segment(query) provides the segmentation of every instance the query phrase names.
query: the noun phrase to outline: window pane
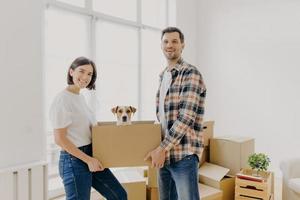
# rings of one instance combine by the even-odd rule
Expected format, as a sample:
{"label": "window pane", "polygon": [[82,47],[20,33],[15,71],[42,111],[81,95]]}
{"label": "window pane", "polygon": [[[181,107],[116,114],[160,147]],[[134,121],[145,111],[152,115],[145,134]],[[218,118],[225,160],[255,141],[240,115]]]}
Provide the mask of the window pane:
{"label": "window pane", "polygon": [[57,165],[58,148],[54,143],[52,128],[50,125],[48,115],[51,102],[52,103],[53,99],[57,93],[65,88],[67,84],[66,80],[68,67],[75,58],[79,56],[89,56],[88,46],[89,42],[88,36],[89,18],[84,16],[57,9],[50,8],[46,10],[45,21],[46,19],[45,28],[45,103],[45,117],[46,127],[48,131],[47,144],[49,167],[49,174],[57,172],[56,164]]}
{"label": "window pane", "polygon": [[85,7],[85,0],[56,0],[62,2],[76,6],[81,7]]}
{"label": "window pane", "polygon": [[152,31],[147,29],[142,31],[142,79],[141,77],[142,83],[142,90],[141,99],[142,109],[140,109],[141,113],[141,119],[146,120],[156,120],[155,109],[156,104],[155,103],[155,98],[158,87],[159,79],[159,74],[165,67],[163,55],[160,46],[160,31]]}
{"label": "window pane", "polygon": [[96,11],[101,12],[105,14],[117,17],[124,18],[129,20],[136,21],[137,15],[137,0],[94,0],[93,3],[93,9]]}
{"label": "window pane", "polygon": [[96,25],[96,58],[98,66],[97,95],[99,100],[100,108],[97,114],[97,118],[102,121],[107,121],[116,120],[115,116],[111,113],[111,108],[117,105],[131,105],[137,108],[138,104],[138,33],[137,29],[100,21]]}
{"label": "window pane", "polygon": [[142,0],[142,23],[148,25],[160,28],[164,28],[166,25],[167,12],[166,5],[166,0]]}

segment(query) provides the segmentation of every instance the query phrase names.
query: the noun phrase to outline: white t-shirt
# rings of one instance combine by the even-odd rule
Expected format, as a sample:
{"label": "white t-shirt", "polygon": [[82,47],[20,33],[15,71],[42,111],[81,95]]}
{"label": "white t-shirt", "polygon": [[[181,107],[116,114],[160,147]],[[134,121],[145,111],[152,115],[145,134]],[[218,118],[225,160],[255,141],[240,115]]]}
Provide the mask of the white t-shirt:
{"label": "white t-shirt", "polygon": [[162,126],[162,130],[164,134],[165,133],[167,129],[167,123],[165,119],[164,105],[165,99],[167,92],[168,91],[172,81],[172,76],[170,71],[166,70],[163,75],[163,79],[162,80],[160,89],[159,104],[159,110],[160,122]]}
{"label": "white t-shirt", "polygon": [[90,144],[91,142],[91,126],[96,124],[95,118],[93,114],[87,105],[84,97],[80,94],[75,94],[66,90],[64,90],[58,94],[54,100],[50,108],[50,120],[52,124],[53,129],[66,128],[67,126],[67,138],[78,147]]}

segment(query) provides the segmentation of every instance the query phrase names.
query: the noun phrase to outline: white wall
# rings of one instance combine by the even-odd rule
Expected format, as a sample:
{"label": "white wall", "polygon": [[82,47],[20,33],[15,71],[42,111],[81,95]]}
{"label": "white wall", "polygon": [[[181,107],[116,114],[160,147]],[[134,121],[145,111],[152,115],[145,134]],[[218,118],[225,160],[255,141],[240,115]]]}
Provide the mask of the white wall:
{"label": "white wall", "polygon": [[39,0],[28,0],[24,1],[14,0],[0,2],[0,25],[1,29],[0,36],[0,63],[1,73],[0,84],[1,88],[0,119],[0,169],[10,167],[35,161],[39,161],[45,158],[45,136],[43,121],[43,87],[42,38],[43,2]]}
{"label": "white wall", "polygon": [[299,155],[300,149],[299,143],[300,139],[300,77],[300,62],[299,58],[300,52],[300,2],[295,0],[199,0],[197,5],[198,19],[198,50],[197,55],[198,63],[202,68],[208,91],[206,110],[206,118],[215,120],[215,135],[229,134],[251,136],[256,139],[256,152],[266,152],[271,158],[271,169],[279,172],[278,165],[281,159]]}
{"label": "white wall", "polygon": [[198,0],[177,0],[176,5],[176,26],[181,29],[181,30],[184,34],[185,38],[185,47],[183,51],[183,58],[188,62],[193,65],[197,65],[198,39],[198,28],[197,30],[198,22],[197,11],[198,9],[196,5]]}

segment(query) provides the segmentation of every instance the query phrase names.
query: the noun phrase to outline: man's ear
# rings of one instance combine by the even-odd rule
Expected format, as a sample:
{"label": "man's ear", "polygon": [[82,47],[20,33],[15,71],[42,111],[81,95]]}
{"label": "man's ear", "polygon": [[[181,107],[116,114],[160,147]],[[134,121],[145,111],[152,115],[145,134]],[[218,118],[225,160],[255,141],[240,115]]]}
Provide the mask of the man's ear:
{"label": "man's ear", "polygon": [[118,109],[118,106],[117,106],[113,108],[112,107],[111,112],[114,114],[116,114]]}

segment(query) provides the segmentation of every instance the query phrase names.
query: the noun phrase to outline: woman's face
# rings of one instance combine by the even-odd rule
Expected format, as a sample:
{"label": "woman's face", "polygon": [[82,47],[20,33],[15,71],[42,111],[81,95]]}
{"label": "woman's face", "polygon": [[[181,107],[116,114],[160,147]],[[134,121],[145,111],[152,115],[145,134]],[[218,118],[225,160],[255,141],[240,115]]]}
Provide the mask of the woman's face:
{"label": "woman's face", "polygon": [[93,67],[89,64],[85,65],[83,65],[79,66],[73,70],[74,69],[70,69],[70,76],[72,77],[74,85],[80,88],[81,89],[86,88],[89,84],[92,78],[93,72]]}

